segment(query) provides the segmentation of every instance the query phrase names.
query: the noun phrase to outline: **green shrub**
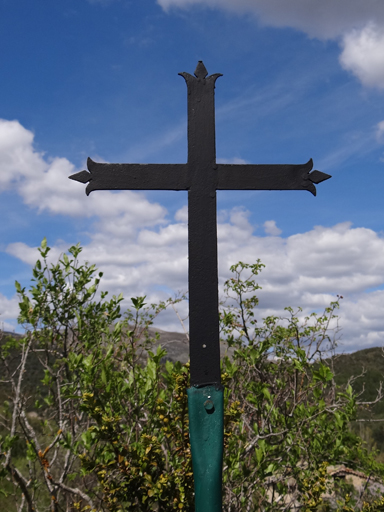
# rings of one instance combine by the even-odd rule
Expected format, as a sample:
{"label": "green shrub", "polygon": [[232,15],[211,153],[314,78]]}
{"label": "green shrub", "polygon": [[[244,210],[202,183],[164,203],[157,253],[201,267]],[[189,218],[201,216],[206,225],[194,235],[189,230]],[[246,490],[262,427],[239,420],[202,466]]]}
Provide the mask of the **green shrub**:
{"label": "green shrub", "polygon": [[[16,284],[20,299],[20,322],[27,332],[22,339],[5,340],[1,346],[2,371],[7,375],[1,391],[8,396],[1,407],[1,487],[8,510],[49,510],[170,511],[193,511],[193,479],[188,430],[188,413],[186,389],[189,385],[189,364],[165,362],[166,351],[150,337],[148,329],[158,314],[174,301],[153,305],[145,305],[145,297],[132,298],[132,307],[122,316],[121,309],[122,296],[109,298],[98,289],[102,274],[92,265],[79,263],[80,246],[72,246],[57,264],[48,265],[49,248],[44,240],[39,250],[41,255],[33,270],[33,283],[29,291]],[[286,308],[287,318],[268,317],[257,323],[255,313],[258,302],[256,276],[263,266],[258,262],[251,265],[240,262],[231,268],[233,277],[226,282],[226,300],[221,309],[221,335],[229,350],[222,362],[222,377],[225,388],[225,448],[223,482],[224,507],[226,511],[288,510],[299,504],[308,511],[327,506],[324,497],[326,464],[341,464],[383,477],[383,467],[368,453],[359,437],[351,433],[347,425],[356,415],[357,402],[351,388],[336,388],[330,368],[323,360],[324,352],[334,345],[332,329],[338,302],[334,302],[322,313],[299,320],[299,312]],[[32,360],[38,384],[32,389],[29,376]],[[380,510],[379,505],[367,505],[367,511]]]}

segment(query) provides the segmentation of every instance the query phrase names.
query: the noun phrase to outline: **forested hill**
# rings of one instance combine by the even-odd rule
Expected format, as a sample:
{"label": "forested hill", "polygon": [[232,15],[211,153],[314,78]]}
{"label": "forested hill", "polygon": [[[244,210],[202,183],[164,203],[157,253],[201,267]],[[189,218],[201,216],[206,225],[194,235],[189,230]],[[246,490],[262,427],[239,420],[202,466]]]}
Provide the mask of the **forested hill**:
{"label": "forested hill", "polygon": [[[352,384],[353,388],[356,393],[362,393],[359,399],[365,401],[371,401],[375,399],[380,382],[384,380],[384,352],[382,348],[377,347],[357,351],[353,353],[336,355],[332,360],[328,358],[327,362],[334,371],[336,383],[340,385],[345,385],[351,377],[363,376],[356,379]],[[174,361],[178,360],[184,363],[188,360],[189,356],[188,340],[185,334],[179,333],[172,333],[153,328],[150,328],[150,334],[154,336],[157,331],[160,339],[155,343],[160,344],[167,349],[168,354],[167,359]],[[36,362],[30,361],[30,368],[27,368],[27,379],[33,381],[31,388],[36,386],[36,380],[40,378]],[[384,399],[381,403],[376,404],[373,411],[376,418],[384,418]],[[3,341],[8,337],[20,337],[22,335],[5,332],[3,334]],[[225,348],[223,345],[222,350],[222,356]]]}
{"label": "forested hill", "polygon": [[[345,385],[351,377],[362,375],[351,384],[356,393],[362,393],[358,400],[365,401],[371,401],[375,399],[381,381],[384,381],[384,350],[380,347],[365,349],[349,354],[336,355],[332,361],[328,360],[331,367],[333,366],[336,382],[341,385]],[[374,418],[384,418],[384,400],[373,407]]]}
{"label": "forested hill", "polygon": [[[354,391],[362,394],[358,397],[360,401],[373,401],[377,395],[377,390],[384,379],[384,353],[382,348],[376,347],[358,351],[350,354],[342,354],[326,361],[334,371],[336,383],[343,386],[353,377],[361,376],[354,380],[352,384]],[[384,461],[384,421],[377,421],[384,418],[384,399],[371,408],[359,407],[357,420],[369,420],[353,422],[352,428],[357,433],[367,442],[369,448],[378,448]],[[189,357],[189,349],[187,335],[180,333],[172,333],[152,328],[150,334],[154,336],[157,331],[160,338],[154,343],[161,344],[168,352],[166,360],[186,362]],[[35,355],[31,355],[28,360],[24,377],[25,392],[33,397],[42,391],[41,381],[44,377],[44,373]],[[0,385],[0,405],[8,398],[4,385]],[[20,338],[21,335],[10,333],[3,333],[3,337],[0,341],[0,345],[4,343],[7,338],[12,337]],[[11,364],[13,371],[17,366],[19,358],[15,357]],[[0,376],[7,374],[0,360]],[[30,410],[33,410],[34,400],[30,400]],[[226,349],[222,346],[222,355]],[[234,349],[229,349],[231,355]]]}
{"label": "forested hill", "polygon": [[[331,359],[326,360],[334,372],[337,384],[342,385],[346,384],[351,377],[361,376],[353,382],[353,389],[358,393],[363,392],[359,400],[367,401],[374,400],[376,393],[381,381],[384,381],[384,352],[382,348],[378,347],[374,347],[347,354],[340,354]],[[187,335],[175,332],[168,332],[154,328],[149,328],[150,333],[154,338],[157,332],[160,338],[155,343],[163,346],[168,352],[167,359],[174,361],[178,360],[184,363],[189,359],[189,349]],[[384,419],[384,400],[382,404],[375,405],[375,414],[381,413]],[[20,334],[5,332],[3,334],[3,340],[8,337],[14,337],[21,338]],[[225,350],[225,346],[221,346],[221,355],[223,355]],[[233,349],[228,352],[232,353]]]}
{"label": "forested hill", "polygon": [[[381,346],[362,350],[349,354],[336,355],[332,360],[328,360],[329,365],[334,371],[336,383],[343,386],[347,384],[348,380],[354,377],[352,384],[355,393],[359,394],[358,401],[368,402],[375,400],[381,382],[384,381],[384,353]],[[374,449],[378,450],[377,461],[384,462],[384,398],[371,407],[359,406],[357,413],[357,421],[351,423],[351,427],[354,432],[367,443],[368,450]]]}

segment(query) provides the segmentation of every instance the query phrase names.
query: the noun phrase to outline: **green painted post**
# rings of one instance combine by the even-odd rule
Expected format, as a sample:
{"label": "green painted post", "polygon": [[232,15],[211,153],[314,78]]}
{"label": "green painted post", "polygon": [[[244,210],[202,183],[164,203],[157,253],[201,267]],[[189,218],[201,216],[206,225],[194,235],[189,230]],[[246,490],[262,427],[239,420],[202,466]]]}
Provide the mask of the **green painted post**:
{"label": "green painted post", "polygon": [[223,390],[221,386],[205,386],[201,388],[194,387],[188,388],[189,427],[195,490],[195,512],[222,512],[222,473],[224,430],[224,420]]}

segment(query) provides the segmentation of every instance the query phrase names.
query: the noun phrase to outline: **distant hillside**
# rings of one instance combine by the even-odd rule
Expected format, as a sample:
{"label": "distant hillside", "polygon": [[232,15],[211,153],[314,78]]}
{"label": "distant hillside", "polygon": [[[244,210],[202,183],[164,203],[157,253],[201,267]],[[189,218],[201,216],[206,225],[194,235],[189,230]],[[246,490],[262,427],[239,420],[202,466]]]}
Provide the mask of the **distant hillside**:
{"label": "distant hillside", "polygon": [[[352,383],[355,393],[363,392],[358,400],[371,401],[375,399],[377,390],[384,378],[384,363],[383,350],[377,347],[362,350],[349,354],[338,355],[326,361],[334,371],[336,383],[344,386],[352,376],[358,376],[364,372],[363,376]],[[154,344],[163,346],[168,352],[165,360],[187,362],[189,358],[189,345],[187,336],[183,333],[169,332],[154,328],[150,328],[150,335],[154,337],[158,332],[159,338]],[[369,448],[377,447],[380,451],[379,459],[384,463],[384,421],[364,421],[352,423],[352,428],[367,444]],[[42,391],[41,384],[43,373],[41,366],[35,355],[31,354],[26,367],[25,382],[27,389],[27,394],[33,396],[37,393]],[[367,409],[360,409],[358,413],[358,419],[369,420],[375,420],[384,419],[384,398],[380,403],[376,404],[371,411]],[[7,399],[5,386],[0,384],[0,404]],[[5,332],[0,344],[9,336],[20,338],[19,334]],[[0,376],[5,376],[5,370],[0,360]],[[17,363],[17,357],[11,366],[15,370]],[[225,346],[221,345],[221,356],[225,351]],[[233,349],[229,349],[229,355],[233,354]],[[30,402],[33,409],[34,398]]]}
{"label": "distant hillside", "polygon": [[[341,385],[345,385],[352,376],[356,377],[363,373],[363,376],[353,382],[352,387],[356,393],[362,393],[358,400],[367,401],[374,401],[381,381],[384,381],[384,353],[382,348],[377,347],[373,348],[365,349],[349,354],[336,355],[332,362],[327,360],[331,367],[333,367],[337,384]],[[384,401],[375,405],[373,409],[373,417],[378,418],[384,418]]]}
{"label": "distant hillside", "polygon": [[[377,390],[381,381],[384,381],[384,354],[381,348],[377,347],[362,350],[349,354],[336,355],[332,360],[330,359],[326,361],[334,371],[337,384],[341,385],[345,385],[352,376],[358,376],[364,372],[363,376],[353,382],[353,388],[356,393],[364,391],[359,399],[365,401],[371,401],[375,399]],[[157,332],[160,338],[154,343],[164,347],[167,351],[166,359],[173,362],[180,361],[183,363],[187,362],[189,358],[189,345],[187,335],[183,333],[175,332],[169,332],[154,328],[149,328],[149,334],[155,338]],[[32,354],[27,365],[26,372],[30,389],[36,389],[43,375],[40,364]],[[375,405],[373,409],[373,415],[366,413],[359,416],[367,418],[384,418],[384,399],[383,402]],[[8,337],[14,337],[21,338],[20,334],[4,332],[3,340],[0,344]],[[226,348],[224,344],[221,347],[221,355],[223,356]],[[4,373],[4,368],[2,368],[0,362],[0,375]],[[227,351],[232,354],[233,348]]]}
{"label": "distant hillside", "polygon": [[[340,354],[326,361],[334,371],[337,384],[342,385],[346,384],[351,377],[361,375],[364,371],[364,376],[356,380],[353,384],[353,388],[357,394],[364,390],[360,399],[366,401],[374,400],[376,396],[376,391],[380,384],[380,381],[384,381],[384,353],[382,348],[376,347],[358,351],[350,354]],[[155,338],[158,332],[159,338],[154,344],[163,346],[167,351],[166,359],[173,362],[178,361],[185,363],[189,360],[189,342],[186,334],[178,332],[169,332],[152,327],[148,329],[151,337]],[[384,403],[375,406],[375,415],[381,414],[384,419]],[[23,335],[7,332],[3,332],[3,340],[9,337],[21,338]],[[36,362],[31,362],[27,373],[32,375],[37,371]],[[225,344],[221,344],[221,356],[224,355],[226,348]],[[229,349],[228,351],[231,355],[234,349]]]}
{"label": "distant hillside", "polygon": [[[157,332],[160,337],[154,342],[155,346],[160,345],[167,350],[167,354],[164,359],[173,362],[179,361],[185,364],[189,359],[189,342],[186,334],[177,332],[169,332],[154,328],[149,328],[149,335],[155,339]],[[44,376],[44,373],[40,363],[37,359],[35,354],[31,354],[28,359],[26,367],[25,379],[24,381],[26,385],[28,393],[33,394],[40,388],[40,383]],[[4,331],[2,340],[0,338],[0,345],[11,337],[20,339],[23,335]],[[4,385],[0,385],[0,404],[6,398]],[[16,356],[10,365],[13,372],[16,368],[19,360]],[[0,360],[0,376],[7,374]],[[221,347],[221,355],[223,356],[226,348],[223,344]],[[229,349],[228,352],[233,354],[233,349]]]}
{"label": "distant hillside", "polygon": [[[160,345],[167,350],[167,354],[166,359],[174,362],[179,361],[185,364],[189,359],[189,342],[186,334],[178,332],[169,332],[151,326],[148,330],[151,337],[155,338],[157,333],[160,337],[155,342],[155,346]],[[11,337],[21,338],[23,335],[3,331],[4,338]],[[222,357],[224,354],[227,346],[222,343],[220,349]],[[228,352],[232,354],[234,349],[229,349]]]}
{"label": "distant hillside", "polygon": [[[38,360],[35,354],[31,354],[27,361],[25,369],[26,370],[25,375],[26,377],[24,381],[26,394],[30,395],[34,395],[41,385],[41,381],[44,377],[44,373]],[[16,352],[11,352],[7,362],[11,371],[15,371],[19,362],[19,358]],[[9,337],[18,339],[23,338],[21,334],[7,332],[3,332],[0,341],[0,345],[4,344]],[[0,383],[0,405],[2,405],[4,401],[8,399],[6,391],[8,386]],[[0,359],[0,378],[6,378],[7,374],[2,361]]]}
{"label": "distant hillside", "polygon": [[[384,365],[383,348],[376,347],[358,351],[350,354],[337,355],[333,360],[328,362],[334,370],[336,383],[340,385],[345,385],[352,376],[364,375],[355,380],[352,384],[355,393],[361,393],[358,399],[360,401],[373,401],[377,395],[377,390],[384,379]],[[365,441],[368,449],[376,449],[380,452],[377,457],[377,461],[384,462],[384,398],[371,408],[360,407],[357,414],[357,420],[351,424],[352,431],[359,435],[359,437]]]}
{"label": "distant hillside", "polygon": [[[189,342],[186,334],[178,332],[169,332],[154,328],[150,328],[149,332],[154,338],[157,332],[159,335],[159,340],[155,342],[155,345],[160,345],[167,350],[167,354],[166,359],[173,362],[178,361],[185,363],[189,360]],[[231,348],[228,348],[226,344],[222,343],[220,346],[221,357],[223,357],[227,349],[228,354],[232,355],[235,350]]]}

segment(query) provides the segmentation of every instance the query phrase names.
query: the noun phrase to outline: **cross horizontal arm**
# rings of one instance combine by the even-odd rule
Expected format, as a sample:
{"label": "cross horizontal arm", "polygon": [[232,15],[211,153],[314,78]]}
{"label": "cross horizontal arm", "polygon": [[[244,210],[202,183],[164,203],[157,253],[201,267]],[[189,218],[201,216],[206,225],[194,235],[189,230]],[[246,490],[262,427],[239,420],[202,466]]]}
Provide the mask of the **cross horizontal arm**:
{"label": "cross horizontal arm", "polygon": [[293,165],[287,164],[276,165],[270,164],[260,165],[218,164],[218,190],[307,190],[316,196],[316,189],[313,183],[317,184],[331,177],[330,175],[317,171],[310,172],[313,167],[313,162],[311,158],[306,164]]}
{"label": "cross horizontal arm", "polygon": [[88,171],[84,170],[68,177],[71,179],[83,183],[88,183],[85,191],[88,196],[93,190],[187,190],[187,164],[123,164],[97,163],[88,158],[87,163]]}

